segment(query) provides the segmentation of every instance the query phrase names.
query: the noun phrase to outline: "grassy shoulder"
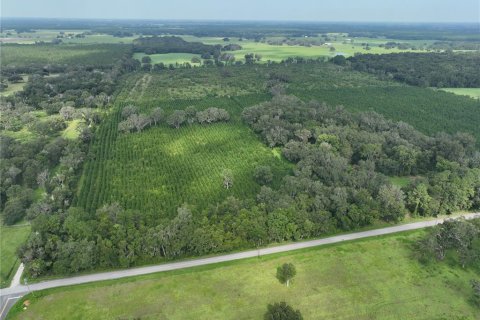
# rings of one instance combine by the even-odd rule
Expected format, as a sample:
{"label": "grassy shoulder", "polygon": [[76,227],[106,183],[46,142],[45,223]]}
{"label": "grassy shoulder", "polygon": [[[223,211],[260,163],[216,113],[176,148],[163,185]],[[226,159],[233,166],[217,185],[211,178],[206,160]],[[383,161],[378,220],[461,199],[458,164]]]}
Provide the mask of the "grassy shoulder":
{"label": "grassy shoulder", "polygon": [[26,241],[30,232],[30,225],[21,223],[17,225],[9,226],[0,225],[0,253],[1,251],[0,260],[0,287],[4,287],[8,286],[20,262],[17,257],[16,251],[20,245]]}
{"label": "grassy shoulder", "polygon": [[[400,234],[366,239],[351,242],[244,260],[150,275],[48,290],[24,297],[11,311],[8,319],[59,319],[67,315],[71,318],[94,319],[134,318],[147,319],[184,319],[188,318],[211,319],[246,319],[261,318],[268,303],[284,300],[295,308],[300,309],[305,318],[348,319],[438,319],[477,319],[480,313],[469,301],[470,293],[469,280],[479,276],[471,270],[452,267],[447,263],[443,264],[422,265],[413,256],[413,244],[426,231],[415,231]],[[276,268],[286,262],[291,262],[296,266],[297,274],[289,288],[279,283],[275,276]],[[27,299],[31,301],[30,306],[24,311],[21,304]]]}

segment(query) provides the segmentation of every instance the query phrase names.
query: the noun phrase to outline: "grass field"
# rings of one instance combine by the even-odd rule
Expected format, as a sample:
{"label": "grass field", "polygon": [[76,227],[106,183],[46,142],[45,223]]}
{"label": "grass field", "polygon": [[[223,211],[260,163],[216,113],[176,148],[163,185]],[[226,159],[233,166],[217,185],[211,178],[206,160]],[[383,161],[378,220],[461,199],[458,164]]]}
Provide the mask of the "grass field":
{"label": "grass field", "polygon": [[408,185],[411,181],[411,178],[409,177],[401,177],[395,176],[397,177],[389,177],[390,182],[395,185],[402,188],[408,186]]}
{"label": "grass field", "polygon": [[64,63],[67,64],[81,64],[101,66],[111,65],[117,59],[123,56],[128,47],[127,45],[115,44],[76,45],[19,45],[9,44],[7,45],[2,45],[1,55],[2,67],[15,66],[20,66],[32,64]]}
{"label": "grass field", "polygon": [[450,92],[453,93],[457,95],[468,96],[475,99],[480,99],[480,88],[443,88],[439,90]]}
{"label": "grass field", "polygon": [[[412,257],[412,245],[425,231],[416,231],[408,233],[367,239],[358,241],[264,257],[107,282],[46,290],[23,298],[12,310],[8,319],[63,319],[67,314],[70,319],[255,319],[261,319],[268,303],[284,301],[301,311],[305,319],[479,319],[480,311],[470,303],[472,292],[469,281],[479,276],[473,270],[450,267],[448,263],[423,265]],[[297,273],[289,288],[279,283],[275,276],[276,268],[287,261],[296,265]],[[30,300],[31,304],[24,312],[20,306],[25,299]]]}
{"label": "grass field", "polygon": [[8,286],[20,262],[17,260],[16,251],[20,245],[24,243],[30,233],[30,225],[21,224],[21,225],[8,226],[0,225],[0,287],[4,287]]}
{"label": "grass field", "polygon": [[[173,64],[173,65],[178,64],[190,63],[192,65],[200,65],[200,63],[191,63],[191,59],[195,57],[200,58],[200,55],[196,54],[184,53],[170,53],[166,54],[154,54],[148,55],[152,60],[151,64],[163,63],[168,66],[168,65]],[[147,55],[143,53],[135,53],[134,58],[140,61],[143,57]]]}

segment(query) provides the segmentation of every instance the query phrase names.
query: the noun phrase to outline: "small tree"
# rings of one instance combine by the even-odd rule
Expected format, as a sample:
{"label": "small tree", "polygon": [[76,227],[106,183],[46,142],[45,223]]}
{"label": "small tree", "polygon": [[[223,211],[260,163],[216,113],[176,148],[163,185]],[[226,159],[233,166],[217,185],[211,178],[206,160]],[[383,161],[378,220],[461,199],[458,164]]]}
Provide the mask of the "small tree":
{"label": "small tree", "polygon": [[143,62],[141,63],[146,63],[150,64],[152,60],[151,60],[150,56],[143,56],[141,60]]}
{"label": "small tree", "polygon": [[288,288],[289,284],[289,283],[292,278],[296,275],[296,270],[295,266],[291,263],[286,263],[277,269],[277,278],[281,283],[285,283]]}
{"label": "small tree", "polygon": [[255,168],[254,177],[257,183],[264,185],[271,183],[273,179],[273,175],[270,167],[268,166],[259,166]]}
{"label": "small tree", "polygon": [[150,115],[150,117],[154,124],[155,125],[163,120],[164,116],[164,112],[162,108],[158,107],[154,109],[153,109]]}
{"label": "small tree", "polygon": [[185,111],[181,110],[175,110],[167,119],[167,123],[171,126],[176,128],[177,130],[186,120],[186,115]]}
{"label": "small tree", "polygon": [[299,310],[295,310],[290,306],[285,303],[287,302],[281,302],[279,303],[269,304],[267,307],[267,311],[264,317],[265,320],[304,320]]}
{"label": "small tree", "polygon": [[231,170],[227,169],[226,168],[223,172],[223,184],[224,186],[227,190],[233,186],[233,175]]}
{"label": "small tree", "polygon": [[475,280],[471,280],[471,284],[474,291],[474,300],[480,307],[480,281]]}

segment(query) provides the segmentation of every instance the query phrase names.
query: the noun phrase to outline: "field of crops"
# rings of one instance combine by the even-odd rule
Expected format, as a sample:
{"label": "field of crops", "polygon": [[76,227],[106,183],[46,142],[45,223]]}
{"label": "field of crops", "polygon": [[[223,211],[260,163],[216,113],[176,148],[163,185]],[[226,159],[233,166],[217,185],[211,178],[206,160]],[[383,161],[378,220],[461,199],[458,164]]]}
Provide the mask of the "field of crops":
{"label": "field of crops", "polygon": [[[101,129],[91,151],[96,160],[87,162],[76,203],[91,211],[107,203],[119,202],[125,208],[141,210],[143,212],[172,215],[179,206],[186,203],[202,208],[215,204],[230,196],[246,199],[254,197],[260,187],[253,179],[254,168],[258,165],[270,165],[276,178],[273,183],[278,184],[291,166],[278,156],[278,151],[267,148],[241,121],[239,116],[243,106],[239,104],[240,98],[211,98],[195,101],[177,101],[160,104],[167,112],[193,105],[199,110],[214,106],[228,110],[232,116],[231,123],[208,125],[196,124],[175,129],[165,125],[148,129],[143,132],[125,135],[117,133],[117,127],[120,116],[118,110]],[[227,191],[223,186],[222,173],[225,169],[232,170],[234,181],[233,187]],[[255,104],[261,97],[251,96],[242,101],[248,105]],[[142,111],[147,111],[158,104],[151,104],[142,106]]]}
{"label": "field of crops", "polygon": [[118,44],[77,45],[19,45],[10,44],[6,45],[2,45],[1,55],[2,67],[15,66],[20,66],[34,64],[47,64],[51,63],[60,64],[75,64],[100,66],[111,65],[116,60],[123,56],[129,46]]}

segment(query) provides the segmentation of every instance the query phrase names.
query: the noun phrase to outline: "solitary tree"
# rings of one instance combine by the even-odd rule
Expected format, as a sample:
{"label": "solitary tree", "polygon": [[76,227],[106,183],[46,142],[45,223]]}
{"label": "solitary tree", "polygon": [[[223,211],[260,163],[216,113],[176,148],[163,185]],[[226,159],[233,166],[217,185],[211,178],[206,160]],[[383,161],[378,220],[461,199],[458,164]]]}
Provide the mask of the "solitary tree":
{"label": "solitary tree", "polygon": [[291,263],[286,263],[277,269],[277,278],[281,283],[285,283],[288,288],[289,284],[289,283],[292,278],[296,275],[296,270],[295,266]]}
{"label": "solitary tree", "polygon": [[233,175],[231,170],[227,169],[226,168],[223,172],[223,184],[226,189],[228,189],[232,187],[233,185]]}
{"label": "solitary tree", "polygon": [[267,307],[267,311],[264,317],[265,320],[304,320],[299,310],[295,310],[284,302],[279,303],[269,304]]}

